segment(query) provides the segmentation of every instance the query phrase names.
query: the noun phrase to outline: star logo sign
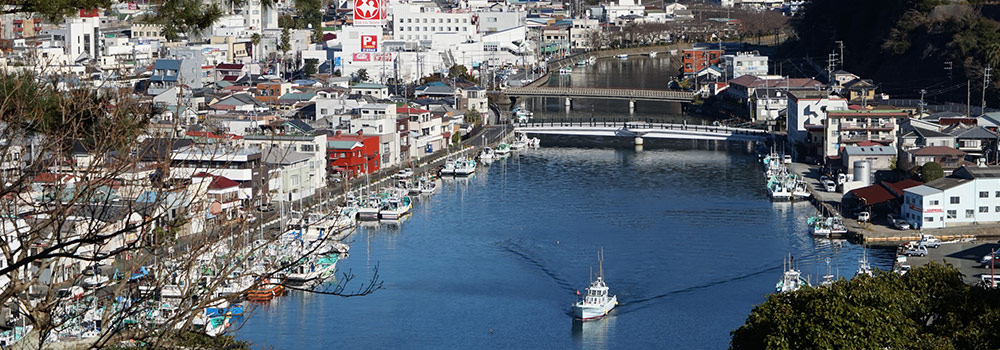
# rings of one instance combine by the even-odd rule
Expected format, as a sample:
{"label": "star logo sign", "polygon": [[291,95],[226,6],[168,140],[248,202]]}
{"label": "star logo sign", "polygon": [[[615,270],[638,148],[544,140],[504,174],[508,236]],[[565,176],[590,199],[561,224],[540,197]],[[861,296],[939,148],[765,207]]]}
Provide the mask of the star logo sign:
{"label": "star logo sign", "polygon": [[356,19],[379,19],[379,15],[380,9],[378,0],[355,0],[355,9],[356,7],[355,15]]}

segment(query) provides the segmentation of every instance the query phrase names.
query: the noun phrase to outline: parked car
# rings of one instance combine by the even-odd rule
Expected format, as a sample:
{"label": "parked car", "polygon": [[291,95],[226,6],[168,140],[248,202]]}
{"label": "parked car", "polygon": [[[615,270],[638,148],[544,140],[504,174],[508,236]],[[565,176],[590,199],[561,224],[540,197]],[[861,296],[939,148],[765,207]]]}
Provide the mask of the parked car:
{"label": "parked car", "polygon": [[867,211],[862,211],[857,213],[857,220],[860,222],[869,222],[870,220],[870,213]]}
{"label": "parked car", "polygon": [[841,174],[837,174],[837,183],[842,185],[843,184],[846,182],[847,182],[848,178],[846,174],[840,173]]}
{"label": "parked car", "polygon": [[893,272],[895,272],[901,275],[905,275],[907,273],[911,270],[911,266],[909,265],[901,265]]}
{"label": "parked car", "polygon": [[904,255],[909,256],[919,256],[923,257],[927,255],[928,251],[926,246],[922,245],[916,245],[918,246],[908,248],[904,253]]}
{"label": "parked car", "polygon": [[940,239],[935,238],[933,235],[925,234],[923,235],[922,235],[920,240],[918,243],[926,246],[929,248],[936,248],[940,247],[941,243]]}
{"label": "parked car", "polygon": [[889,221],[891,225],[897,229],[902,230],[906,230],[910,229],[910,226],[908,222],[894,215],[890,215],[889,217]]}
{"label": "parked car", "polygon": [[[996,252],[994,253],[985,255],[982,259],[981,257],[980,263],[984,266],[983,267],[989,268],[992,261],[997,258],[1000,258],[1000,252]],[[993,266],[996,267],[1000,267],[1000,265],[996,265],[998,266]]]}
{"label": "parked car", "polygon": [[827,179],[827,180],[822,181],[823,186],[826,191],[829,192],[836,192],[837,190],[837,184],[831,180]]}
{"label": "parked car", "polygon": [[398,178],[405,179],[410,177],[414,175],[413,169],[409,168],[399,170],[396,174]]}
{"label": "parked car", "polygon": [[791,155],[787,155],[787,154],[783,156],[783,163],[787,164],[791,164],[792,163],[792,159]]}

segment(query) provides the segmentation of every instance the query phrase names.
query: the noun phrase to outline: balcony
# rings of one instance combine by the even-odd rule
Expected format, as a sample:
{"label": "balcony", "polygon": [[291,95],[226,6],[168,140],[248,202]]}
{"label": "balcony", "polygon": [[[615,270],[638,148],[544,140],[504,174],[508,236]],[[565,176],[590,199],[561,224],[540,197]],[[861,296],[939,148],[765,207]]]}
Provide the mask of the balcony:
{"label": "balcony", "polygon": [[840,127],[842,131],[843,130],[866,130],[887,131],[895,130],[896,126],[894,123],[842,123]]}

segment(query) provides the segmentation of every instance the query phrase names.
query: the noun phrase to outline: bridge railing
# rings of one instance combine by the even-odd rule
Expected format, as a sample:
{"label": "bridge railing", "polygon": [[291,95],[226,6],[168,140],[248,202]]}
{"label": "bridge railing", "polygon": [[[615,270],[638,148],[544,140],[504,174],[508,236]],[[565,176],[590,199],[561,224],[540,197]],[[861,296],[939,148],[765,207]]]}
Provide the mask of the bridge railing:
{"label": "bridge railing", "polygon": [[769,137],[770,133],[766,130],[760,129],[736,128],[718,125],[702,125],[667,123],[650,120],[641,120],[626,118],[602,118],[600,119],[583,120],[577,119],[557,119],[535,120],[524,122],[514,123],[518,127],[576,127],[642,129],[652,129],[686,131],[707,132],[725,134],[757,136],[762,137]]}

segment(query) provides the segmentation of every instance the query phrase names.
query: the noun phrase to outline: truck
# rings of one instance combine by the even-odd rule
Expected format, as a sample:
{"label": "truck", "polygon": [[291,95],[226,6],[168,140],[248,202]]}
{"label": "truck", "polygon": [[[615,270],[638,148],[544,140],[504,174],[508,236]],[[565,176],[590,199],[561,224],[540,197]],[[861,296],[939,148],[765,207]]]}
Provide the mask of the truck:
{"label": "truck", "polygon": [[904,255],[909,256],[918,256],[923,257],[927,255],[928,251],[926,246],[922,245],[918,245],[916,246],[912,246],[906,249],[904,253]]}

